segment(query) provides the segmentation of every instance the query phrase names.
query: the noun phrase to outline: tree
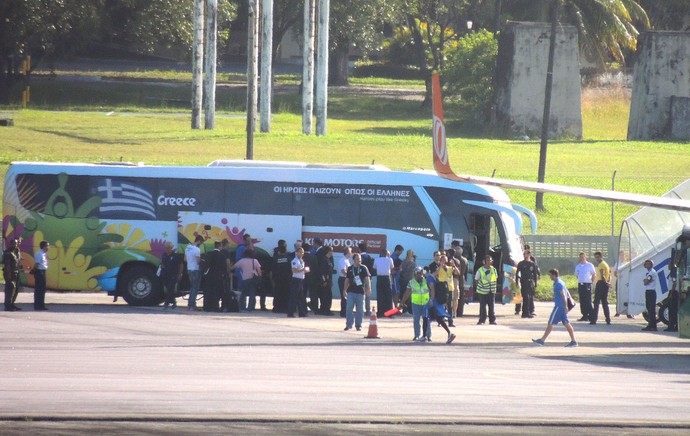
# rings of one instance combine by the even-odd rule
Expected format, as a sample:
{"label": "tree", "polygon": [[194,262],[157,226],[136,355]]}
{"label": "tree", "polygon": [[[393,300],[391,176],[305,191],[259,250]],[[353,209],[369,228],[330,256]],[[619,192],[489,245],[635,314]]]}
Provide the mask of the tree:
{"label": "tree", "polygon": [[467,34],[460,38],[455,46],[448,50],[448,59],[446,68],[442,73],[442,78],[446,88],[444,95],[459,106],[457,111],[465,124],[475,126],[482,126],[490,117],[494,88],[493,78],[495,73],[496,59],[498,51],[498,42],[492,33],[486,30],[481,30]]}
{"label": "tree", "polygon": [[[637,37],[639,33],[638,28],[644,29],[650,26],[648,16],[637,0],[564,0],[559,21],[573,25],[578,29],[578,37],[580,46],[584,53],[593,60],[603,65],[612,58],[622,64],[625,62],[624,50],[636,50]],[[503,12],[505,17],[519,20],[540,21],[549,21],[555,2],[551,0],[515,0],[510,2],[503,2]]]}
{"label": "tree", "polygon": [[313,118],[314,61],[315,31],[315,16],[316,0],[306,0],[304,4],[303,37],[303,55],[302,92],[302,132],[305,134],[311,134]]}
{"label": "tree", "polygon": [[372,0],[368,1],[350,0],[343,0],[339,1],[331,1],[330,22],[329,85],[348,85],[349,73],[348,63],[351,50],[355,48],[365,56],[380,47],[383,39],[383,28],[385,23],[393,21],[395,17],[399,15],[402,3],[398,0]]}
{"label": "tree", "polygon": [[326,135],[327,129],[328,83],[329,38],[330,10],[330,0],[318,0],[318,17],[316,20],[318,31],[316,39],[317,43],[315,73],[315,101],[316,123],[316,134],[321,136]]}
{"label": "tree", "polygon": [[[547,66],[545,89],[540,147],[540,156],[538,170],[538,182],[543,184],[545,180],[546,160],[550,117],[551,99],[553,84],[553,70],[555,54],[555,49],[557,37],[556,37],[560,16],[560,11],[563,4],[563,0],[553,0],[554,6],[552,9],[549,50]],[[544,192],[537,192],[536,195],[535,207],[537,211],[545,211],[543,200]]]}
{"label": "tree", "polygon": [[[182,47],[184,54],[190,54],[192,45],[194,30],[194,0],[107,0],[106,5],[105,17],[112,17],[107,25],[111,33],[103,32],[103,42],[110,41],[139,53],[152,53],[161,48]],[[236,12],[236,5],[229,0],[218,0],[218,17],[217,21],[220,29],[227,29],[230,20]],[[227,39],[226,32],[220,31],[219,36],[219,43]]]}
{"label": "tree", "polygon": [[304,15],[304,0],[274,0],[273,27],[273,61],[275,62],[283,39],[287,32],[297,25],[298,28],[301,28],[301,21]]}
{"label": "tree", "polygon": [[687,20],[690,15],[690,3],[686,0],[666,0],[662,1],[656,0],[639,0],[638,2],[648,14],[652,29],[658,30],[679,31],[686,31],[690,30],[690,21]]}
{"label": "tree", "polygon": [[204,10],[204,0],[194,0],[194,13],[193,11],[194,23],[192,53],[192,110],[191,125],[193,129],[200,129],[201,125],[201,120],[203,97],[203,60]]}
{"label": "tree", "polygon": [[420,71],[425,80],[426,90],[423,106],[431,105],[431,71],[443,71],[445,66],[445,52],[460,35],[459,23],[463,22],[463,17],[468,18],[468,8],[470,4],[470,0],[407,0],[405,4],[404,17],[407,28],[411,33],[411,45],[412,51],[411,56],[415,65]]}
{"label": "tree", "polygon": [[[182,47],[185,54],[191,53],[193,29],[193,0],[12,0],[0,2],[0,91],[0,103],[8,103],[10,88],[24,78],[18,73],[24,56],[31,55],[34,66],[47,57],[67,56],[79,53],[94,43],[116,44],[138,53],[151,53],[161,47]],[[228,0],[219,0],[219,25],[227,26],[236,6]],[[220,32],[221,37],[226,33]]]}
{"label": "tree", "polygon": [[12,87],[23,78],[20,72],[20,67],[25,56],[32,55],[32,64],[37,65],[45,56],[59,55],[75,52],[86,45],[99,26],[103,0],[25,0],[23,1],[3,1],[0,5],[0,104],[9,104],[9,94]]}
{"label": "tree", "polygon": [[[635,26],[649,27],[649,21],[646,13],[636,1],[630,0],[517,0],[505,5],[515,16],[529,18],[533,21],[546,21],[545,13],[551,15],[551,34],[545,98],[538,173],[538,182],[545,182],[546,160],[552,79],[552,70],[555,40],[556,26],[559,21],[572,24],[578,29],[579,43],[583,52],[603,65],[612,57],[621,64],[625,63],[624,50],[635,50],[639,32]],[[536,196],[536,210],[544,211],[543,193],[539,192]]]}

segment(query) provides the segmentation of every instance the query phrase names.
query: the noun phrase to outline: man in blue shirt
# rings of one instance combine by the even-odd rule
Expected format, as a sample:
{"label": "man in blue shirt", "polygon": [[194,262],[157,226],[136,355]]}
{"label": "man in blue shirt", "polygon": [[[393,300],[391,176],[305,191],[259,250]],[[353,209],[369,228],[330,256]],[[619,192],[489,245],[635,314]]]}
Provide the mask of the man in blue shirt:
{"label": "man in blue shirt", "polygon": [[577,347],[578,345],[574,335],[574,331],[568,319],[568,308],[567,301],[569,293],[564,283],[559,277],[559,272],[556,268],[549,271],[550,278],[554,281],[553,289],[554,293],[554,308],[549,318],[548,324],[544,333],[540,339],[532,339],[533,343],[541,346],[545,345],[545,342],[552,330],[554,325],[562,322],[570,336],[571,342],[566,345],[566,347]]}

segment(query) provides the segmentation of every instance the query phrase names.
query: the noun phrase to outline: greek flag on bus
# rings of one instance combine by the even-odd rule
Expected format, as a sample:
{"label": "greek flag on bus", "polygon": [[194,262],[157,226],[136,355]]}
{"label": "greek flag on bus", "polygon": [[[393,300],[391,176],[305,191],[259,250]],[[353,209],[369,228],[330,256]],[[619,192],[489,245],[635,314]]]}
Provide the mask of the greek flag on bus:
{"label": "greek flag on bus", "polygon": [[136,216],[154,219],[156,218],[154,205],[152,196],[148,191],[133,183],[126,181],[119,181],[109,178],[105,178],[98,181],[98,193],[101,198],[100,214],[104,217],[109,215],[121,217],[123,215]]}

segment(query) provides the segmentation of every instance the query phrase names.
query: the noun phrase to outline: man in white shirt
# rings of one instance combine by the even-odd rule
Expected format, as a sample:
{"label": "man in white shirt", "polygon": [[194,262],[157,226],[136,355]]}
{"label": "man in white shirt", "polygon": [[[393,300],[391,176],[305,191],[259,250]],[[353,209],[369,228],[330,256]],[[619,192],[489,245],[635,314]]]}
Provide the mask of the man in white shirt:
{"label": "man in white shirt", "polygon": [[340,311],[340,317],[343,318],[346,316],[346,307],[347,301],[344,295],[344,286],[347,275],[347,269],[351,266],[350,260],[352,253],[351,247],[346,247],[343,254],[343,257],[339,259],[337,267],[338,281],[338,285],[341,297],[340,302],[341,306]]}
{"label": "man in white shirt", "polygon": [[187,265],[187,269],[190,285],[188,300],[188,310],[197,310],[196,301],[201,278],[200,266],[201,258],[201,254],[200,245],[204,242],[204,238],[200,235],[197,235],[195,239],[194,243],[188,244],[185,250],[185,258]]}
{"label": "man in white shirt", "polygon": [[40,250],[35,254],[34,275],[35,284],[34,289],[34,310],[39,311],[43,311],[48,310],[45,304],[45,295],[47,283],[46,282],[46,272],[48,268],[48,260],[47,253],[49,246],[49,242],[44,240],[40,242],[39,246]]}
{"label": "man in white shirt", "polygon": [[303,258],[305,250],[301,246],[296,248],[295,253],[295,258],[291,261],[292,274],[291,287],[287,313],[287,317],[295,317],[295,311],[297,311],[299,317],[307,317],[307,312],[306,297],[304,285],[306,274],[310,271],[309,267],[305,265]]}
{"label": "man in white shirt", "polygon": [[383,248],[380,253],[380,257],[374,259],[374,269],[376,272],[376,277],[377,283],[376,287],[377,291],[377,317],[383,317],[385,313],[393,307],[391,291],[391,274],[394,268],[394,264],[387,249]]}
{"label": "man in white shirt", "polygon": [[641,330],[645,331],[657,331],[656,308],[657,299],[656,290],[656,276],[657,274],[653,267],[654,265],[653,260],[648,259],[643,263],[646,270],[643,280],[643,284],[645,288],[645,300],[648,317],[648,325]]}
{"label": "man in white shirt", "polygon": [[596,278],[596,270],[593,264],[587,261],[587,255],[583,252],[579,252],[579,262],[575,267],[575,271],[574,271],[578,281],[578,291],[580,306],[582,317],[577,321],[589,321],[591,313],[593,312],[592,301],[592,284]]}

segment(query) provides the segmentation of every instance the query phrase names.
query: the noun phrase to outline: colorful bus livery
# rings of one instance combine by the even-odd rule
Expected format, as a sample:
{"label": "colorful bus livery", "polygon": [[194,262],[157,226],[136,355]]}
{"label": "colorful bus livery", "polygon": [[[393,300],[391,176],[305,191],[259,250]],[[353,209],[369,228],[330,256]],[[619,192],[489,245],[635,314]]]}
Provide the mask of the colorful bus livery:
{"label": "colorful bus livery", "polygon": [[[162,292],[155,273],[166,242],[171,241],[181,249],[198,234],[207,240],[206,248],[211,248],[213,241],[228,239],[232,246],[241,243],[243,234],[251,233],[259,250],[270,254],[278,240],[308,239],[318,236],[341,245],[337,250],[363,242],[368,243],[370,253],[399,244],[418,253],[418,264],[430,263],[433,251],[455,239],[463,241],[465,252],[481,256],[490,252],[498,265],[520,259],[522,220],[501,189],[445,180],[433,174],[390,171],[377,166],[336,166],[244,161],[218,161],[206,167],[174,167],[106,164],[12,163],[8,169],[3,200],[3,241],[16,237],[22,237],[23,265],[29,268],[40,240],[50,241],[48,287],[54,290],[98,290],[120,295],[132,305],[160,304]],[[31,276],[24,274],[22,283],[32,286]]]}

